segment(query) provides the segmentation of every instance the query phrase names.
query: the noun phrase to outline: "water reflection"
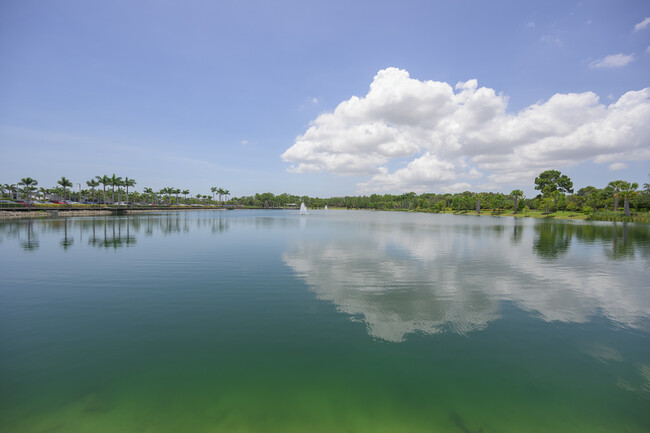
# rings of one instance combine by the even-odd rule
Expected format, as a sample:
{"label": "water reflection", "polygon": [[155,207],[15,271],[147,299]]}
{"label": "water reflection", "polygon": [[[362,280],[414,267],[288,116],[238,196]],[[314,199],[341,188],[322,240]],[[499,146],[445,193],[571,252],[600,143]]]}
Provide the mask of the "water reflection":
{"label": "water reflection", "polygon": [[139,235],[150,237],[160,234],[166,236],[177,234],[189,233],[193,225],[196,229],[209,228],[212,233],[217,234],[229,230],[231,218],[199,217],[189,217],[182,213],[176,212],[167,214],[130,215],[117,217],[111,216],[88,217],[9,220],[0,222],[0,242],[16,239],[23,250],[36,251],[41,247],[40,239],[42,235],[56,235],[61,236],[57,245],[65,251],[86,245],[101,248],[111,248],[116,249],[135,246]]}
{"label": "water reflection", "polygon": [[[92,220],[91,225],[91,234],[88,241],[89,245],[102,248],[111,248],[115,249],[125,247],[130,247],[135,245],[137,241],[136,237],[131,234],[131,221],[129,217],[117,219],[113,218],[100,220]],[[99,230],[100,235],[97,234]],[[123,235],[123,229],[125,232]]]}
{"label": "water reflection", "polygon": [[[512,223],[511,236],[505,238],[507,224],[491,225],[474,221],[466,225],[420,225],[418,229],[411,224],[373,224],[355,227],[344,235],[321,242],[307,238],[294,241],[282,256],[285,262],[315,293],[319,299],[330,301],[354,320],[364,320],[371,336],[399,343],[408,333],[421,332],[430,334],[448,331],[462,334],[482,329],[499,317],[503,302],[510,302],[546,321],[584,323],[596,316],[605,316],[621,325],[647,330],[650,299],[644,289],[648,282],[647,265],[641,263],[641,257],[649,258],[648,228],[644,226],[600,225],[549,222]],[[628,260],[624,267],[616,266],[609,259]]]}
{"label": "water reflection", "polygon": [[535,228],[537,235],[534,244],[535,252],[541,257],[547,259],[556,259],[567,252],[571,241],[572,234],[570,228],[572,226],[565,224],[556,224],[551,221],[545,221],[536,225]]}
{"label": "water reflection", "polygon": [[646,225],[627,223],[615,223],[575,224],[558,221],[544,221],[535,225],[536,237],[534,244],[534,249],[537,255],[546,259],[558,259],[568,251],[574,236],[580,243],[589,244],[599,243],[603,245],[606,256],[614,260],[622,260],[635,257],[638,250],[644,257],[649,258],[650,231]]}

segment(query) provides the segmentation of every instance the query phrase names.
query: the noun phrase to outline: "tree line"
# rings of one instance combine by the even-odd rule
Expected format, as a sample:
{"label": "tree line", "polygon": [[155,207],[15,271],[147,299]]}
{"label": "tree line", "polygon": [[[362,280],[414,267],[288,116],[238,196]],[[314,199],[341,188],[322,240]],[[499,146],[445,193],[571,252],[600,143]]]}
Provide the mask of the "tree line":
{"label": "tree line", "polygon": [[258,193],[252,196],[230,197],[230,190],[218,187],[210,187],[211,194],[197,194],[191,197],[189,189],[167,187],[156,190],[146,187],[140,192],[135,190],[136,181],[128,177],[123,178],[115,175],[96,176],[85,182],[88,188],[84,188],[78,183],[79,189],[75,192],[71,181],[63,176],[53,188],[37,188],[38,182],[31,178],[23,178],[16,185],[1,184],[3,197],[16,199],[21,197],[28,202],[37,197],[50,200],[55,199],[108,204],[121,203],[123,198],[127,203],[179,205],[221,205],[225,204],[245,207],[278,208],[297,206],[303,203],[312,208],[335,207],[352,209],[446,211],[479,213],[489,211],[498,213],[508,211],[516,213],[532,210],[540,210],[547,214],[557,211],[564,211],[590,213],[600,210],[618,210],[622,203],[624,214],[629,216],[632,208],[639,210],[650,210],[650,184],[646,183],[640,192],[638,183],[621,180],[612,181],[602,188],[587,186],[574,192],[572,179],[556,170],[546,170],[534,179],[535,189],[540,192],[534,197],[526,197],[522,190],[515,189],[508,194],[495,192],[428,193],[378,194],[323,198],[288,194]]}
{"label": "tree line", "polygon": [[588,214],[598,210],[617,210],[622,202],[624,214],[630,216],[630,208],[650,210],[650,184],[646,183],[643,190],[638,191],[639,184],[622,180],[611,181],[603,189],[588,185],[574,193],[572,180],[557,170],[547,170],[535,178],[535,189],[540,192],[534,197],[526,198],[522,190],[516,189],[507,194],[503,193],[466,191],[459,193],[424,193],[419,195],[414,192],[399,194],[378,194],[325,198],[292,195],[284,193],[278,195],[268,192],[233,199],[234,204],[255,207],[287,207],[303,202],[310,208],[336,207],[352,209],[393,210],[416,210],[438,212],[448,211],[481,213],[487,211],[499,212],[511,211],[515,214],[529,210],[540,210],[548,214],[557,211],[584,212]]}
{"label": "tree line", "polygon": [[[157,204],[223,204],[222,197],[230,197],[230,190],[218,187],[210,187],[211,195],[198,194],[188,199],[189,190],[172,187],[167,187],[156,190],[152,188],[143,188],[142,193],[132,189],[129,193],[129,188],[134,188],[137,180],[127,177],[123,178],[114,174],[110,176],[106,175],[98,176],[84,182],[88,188],[82,187],[81,183],[75,183],[79,187],[77,191],[73,190],[74,184],[70,180],[64,177],[57,181],[57,185],[50,188],[38,187],[38,181],[30,177],[23,178],[15,184],[0,184],[0,192],[3,199],[16,200],[22,200],[29,203],[36,199],[50,201],[73,201],[79,203],[110,204],[122,203]],[[183,195],[183,199],[179,201],[179,195]],[[219,197],[217,203],[215,195]]]}

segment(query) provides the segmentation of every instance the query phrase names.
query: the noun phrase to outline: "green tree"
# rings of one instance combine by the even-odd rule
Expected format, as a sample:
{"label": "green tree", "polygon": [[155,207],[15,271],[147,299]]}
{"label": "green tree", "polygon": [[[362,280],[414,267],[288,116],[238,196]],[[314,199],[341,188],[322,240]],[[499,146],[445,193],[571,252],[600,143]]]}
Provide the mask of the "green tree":
{"label": "green tree", "polygon": [[190,192],[188,189],[186,189],[182,191],[182,193],[184,196],[184,204],[187,204],[187,195],[191,193]]}
{"label": "green tree", "polygon": [[15,195],[17,192],[17,188],[16,184],[4,184],[3,187],[4,191],[8,193],[9,193],[10,197],[11,200],[15,199]]}
{"label": "green tree", "polygon": [[623,182],[619,185],[620,189],[620,195],[624,200],[624,212],[625,216],[630,216],[630,211],[629,202],[631,198],[637,194],[636,189],[640,186],[636,183]]}
{"label": "green tree", "polygon": [[153,205],[155,202],[155,193],[153,189],[151,188],[144,188],[143,191],[146,194],[150,196],[151,204]]}
{"label": "green tree", "polygon": [[31,206],[31,195],[36,189],[36,185],[38,185],[38,181],[32,178],[28,177],[26,178],[22,178],[18,185],[22,186],[21,190],[28,203],[29,201]]}
{"label": "green tree", "polygon": [[133,179],[126,177],[124,178],[123,185],[125,186],[126,190],[126,199],[127,205],[129,202],[129,193],[128,191],[129,187],[134,187],[136,183],[137,182]]}
{"label": "green tree", "polygon": [[558,190],[553,188],[551,185],[547,185],[543,191],[543,195],[541,201],[541,205],[544,209],[547,216],[550,212],[550,207],[555,204],[555,208],[557,211],[557,205],[559,198],[561,194]]}
{"label": "green tree", "polygon": [[518,200],[524,196],[524,195],[523,191],[516,189],[517,190],[513,190],[510,194],[514,199],[514,214],[517,214],[518,210]]}
{"label": "green tree", "polygon": [[94,203],[95,199],[95,188],[100,185],[99,181],[95,180],[96,179],[92,179],[87,181],[86,180],[87,187],[88,185],[91,189],[92,200]]}
{"label": "green tree", "polygon": [[569,177],[561,174],[561,172],[554,170],[548,170],[541,173],[535,180],[535,190],[544,191],[548,186],[553,191],[558,191],[568,193],[573,193],[573,184]]}
{"label": "green tree", "polygon": [[116,176],[114,172],[113,175],[109,178],[110,180],[110,184],[112,188],[112,201],[114,204],[115,200],[115,188],[116,186],[120,187],[123,178]]}
{"label": "green tree", "polygon": [[111,184],[111,178],[106,175],[102,175],[104,176],[96,176],[97,181],[102,184],[103,188],[103,204],[106,204],[106,186]]}
{"label": "green tree", "polygon": [[613,190],[614,203],[614,207],[613,209],[614,211],[618,211],[619,203],[620,191],[626,187],[627,186],[629,186],[629,183],[622,180],[617,180],[609,182],[608,187]]}
{"label": "green tree", "polygon": [[[59,184],[63,189],[63,193],[65,199],[66,192],[66,188],[72,187],[72,182],[64,177],[63,177],[56,183]],[[68,199],[70,199],[69,196]]]}

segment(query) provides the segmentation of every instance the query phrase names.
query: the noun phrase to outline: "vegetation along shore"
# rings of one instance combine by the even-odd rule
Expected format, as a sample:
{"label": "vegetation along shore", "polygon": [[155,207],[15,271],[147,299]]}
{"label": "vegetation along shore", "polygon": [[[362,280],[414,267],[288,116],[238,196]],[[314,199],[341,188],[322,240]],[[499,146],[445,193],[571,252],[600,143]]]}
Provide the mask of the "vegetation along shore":
{"label": "vegetation along shore", "polygon": [[521,190],[513,190],[509,194],[492,192],[430,193],[379,194],[324,198],[286,194],[260,193],[251,196],[231,197],[229,190],[218,187],[209,187],[210,194],[192,194],[186,189],[168,187],[156,190],[146,187],[140,192],[135,189],[136,181],[128,177],[124,178],[113,175],[96,176],[86,182],[87,189],[76,183],[78,190],[74,190],[74,183],[64,177],[52,188],[39,187],[36,179],[27,177],[14,184],[0,184],[2,198],[0,218],[40,217],[56,214],[51,211],[59,209],[58,216],[85,215],[109,215],[112,209],[123,207],[130,211],[177,210],[215,208],[292,208],[304,203],[310,208],[335,208],[406,211],[524,217],[539,217],[563,219],[582,219],[608,221],[650,222],[650,183],[645,183],[641,190],[638,183],[615,180],[601,188],[586,186],[574,192],[573,183],[569,177],[556,170],[547,170],[534,179],[537,196],[528,198]]}

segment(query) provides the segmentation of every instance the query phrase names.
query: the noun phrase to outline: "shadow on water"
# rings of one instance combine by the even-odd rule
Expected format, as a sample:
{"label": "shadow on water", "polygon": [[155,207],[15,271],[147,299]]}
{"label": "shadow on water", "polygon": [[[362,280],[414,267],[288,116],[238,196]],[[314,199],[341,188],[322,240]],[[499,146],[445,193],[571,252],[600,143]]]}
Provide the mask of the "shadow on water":
{"label": "shadow on water", "polygon": [[478,430],[472,430],[468,428],[463,418],[456,412],[452,411],[450,414],[450,420],[461,432],[466,433],[483,433],[483,427],[479,427]]}

